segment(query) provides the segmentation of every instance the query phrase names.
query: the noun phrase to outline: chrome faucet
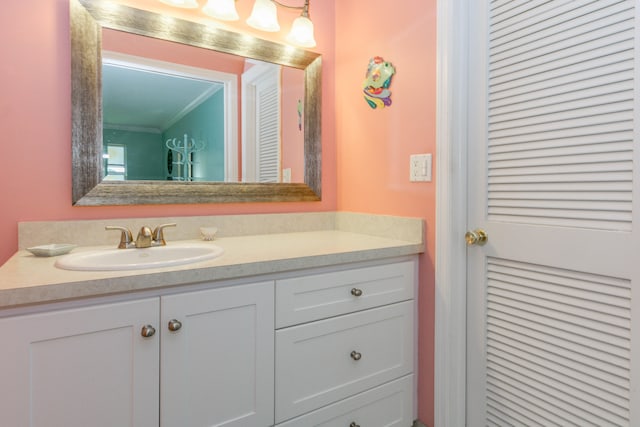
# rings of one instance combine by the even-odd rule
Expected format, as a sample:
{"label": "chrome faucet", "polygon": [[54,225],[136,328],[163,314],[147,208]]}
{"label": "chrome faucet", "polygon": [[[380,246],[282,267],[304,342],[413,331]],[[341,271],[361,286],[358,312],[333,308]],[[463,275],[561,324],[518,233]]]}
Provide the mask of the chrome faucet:
{"label": "chrome faucet", "polygon": [[158,226],[152,232],[150,228],[144,225],[140,230],[135,241],[133,241],[132,234],[128,228],[119,226],[106,226],[104,230],[117,230],[121,231],[121,238],[118,247],[120,249],[137,248],[146,248],[156,246],[162,246],[166,245],[163,232],[164,228],[177,226],[175,222]]}

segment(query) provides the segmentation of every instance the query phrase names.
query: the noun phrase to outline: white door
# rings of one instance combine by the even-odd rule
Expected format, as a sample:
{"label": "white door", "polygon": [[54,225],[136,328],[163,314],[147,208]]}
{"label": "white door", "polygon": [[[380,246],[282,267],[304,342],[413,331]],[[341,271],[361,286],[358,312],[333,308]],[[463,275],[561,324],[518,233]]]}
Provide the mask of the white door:
{"label": "white door", "polygon": [[0,381],[3,396],[0,400],[0,425],[20,427],[114,427],[158,427],[159,397],[158,368],[159,334],[146,333],[147,337],[141,336],[141,330],[146,324],[157,325],[159,314],[159,299],[152,299],[87,307],[0,319]]}
{"label": "white door", "polygon": [[162,297],[161,308],[162,339],[161,360],[161,427],[237,426],[250,427],[265,427],[273,425],[274,417],[273,395],[274,381],[274,293],[273,281],[248,285],[242,285]]}
{"label": "white door", "polygon": [[467,426],[515,425],[640,426],[640,413],[638,340],[640,305],[637,293],[640,285],[640,236],[634,226],[639,223],[637,154],[637,112],[636,5],[634,1],[585,0],[521,1],[470,1],[469,148],[468,227],[486,230],[488,243],[468,248],[467,293]]}

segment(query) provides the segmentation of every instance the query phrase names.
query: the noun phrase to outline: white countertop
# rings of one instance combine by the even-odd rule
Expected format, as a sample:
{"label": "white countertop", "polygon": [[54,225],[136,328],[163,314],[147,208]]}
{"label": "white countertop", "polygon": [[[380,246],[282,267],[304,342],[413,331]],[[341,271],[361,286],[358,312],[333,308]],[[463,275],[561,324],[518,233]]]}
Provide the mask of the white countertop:
{"label": "white countertop", "polygon": [[[232,237],[223,237],[210,242],[224,248],[224,254],[212,260],[172,267],[138,270],[105,272],[69,271],[56,268],[54,264],[57,257],[37,257],[24,250],[18,252],[0,268],[0,309],[39,303],[45,303],[80,298],[147,290],[173,286],[240,278],[355,262],[411,255],[424,252],[424,245],[415,241],[398,240],[351,232],[329,230]],[[73,252],[103,248],[112,250],[112,246],[77,247]]]}

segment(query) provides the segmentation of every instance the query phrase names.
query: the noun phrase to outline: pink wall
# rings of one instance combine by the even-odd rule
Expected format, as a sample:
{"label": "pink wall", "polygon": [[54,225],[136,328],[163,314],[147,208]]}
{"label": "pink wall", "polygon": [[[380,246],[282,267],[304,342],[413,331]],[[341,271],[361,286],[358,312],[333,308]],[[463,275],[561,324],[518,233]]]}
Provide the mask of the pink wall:
{"label": "pink wall", "polygon": [[[420,153],[435,153],[436,45],[436,0],[407,0],[394,4],[386,0],[370,0],[365,3],[352,1],[336,1],[336,134],[337,142],[338,210],[407,216],[425,218],[427,250],[420,258],[419,320],[419,418],[424,424],[433,425],[434,415],[433,377],[435,217],[435,183],[409,183],[409,155]],[[362,87],[369,58],[380,55],[397,68],[391,87],[393,105],[383,109],[372,110],[362,97]]]}
{"label": "pink wall", "polygon": [[[317,51],[324,56],[323,81],[323,198],[322,202],[265,204],[261,203],[118,207],[72,207],[71,202],[71,134],[69,20],[68,0],[23,0],[4,4],[0,19],[2,39],[0,54],[0,127],[2,133],[2,163],[0,170],[0,264],[4,263],[17,249],[17,222],[22,221],[141,217],[320,211],[336,210],[336,198],[334,96],[334,2],[318,2],[312,6],[312,17],[316,26]],[[279,11],[283,34],[259,34],[264,38],[283,40],[292,19],[290,11]],[[154,0],[127,0],[128,4],[143,8],[162,4]],[[243,10],[250,1],[239,1],[239,12],[246,18],[249,12]],[[240,30],[257,34],[242,22],[234,24]],[[180,9],[172,8],[170,13],[183,13]]]}

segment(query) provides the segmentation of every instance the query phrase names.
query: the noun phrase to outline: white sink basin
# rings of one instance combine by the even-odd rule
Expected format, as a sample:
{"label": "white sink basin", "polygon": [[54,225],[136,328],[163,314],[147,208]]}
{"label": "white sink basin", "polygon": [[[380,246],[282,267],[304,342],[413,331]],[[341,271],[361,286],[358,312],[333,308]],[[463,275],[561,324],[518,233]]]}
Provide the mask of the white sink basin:
{"label": "white sink basin", "polygon": [[63,256],[56,261],[55,266],[62,269],[71,270],[98,271],[131,270],[174,266],[198,262],[215,258],[222,255],[223,251],[221,247],[208,243],[169,243],[168,245],[141,249],[113,249],[78,252]]}

